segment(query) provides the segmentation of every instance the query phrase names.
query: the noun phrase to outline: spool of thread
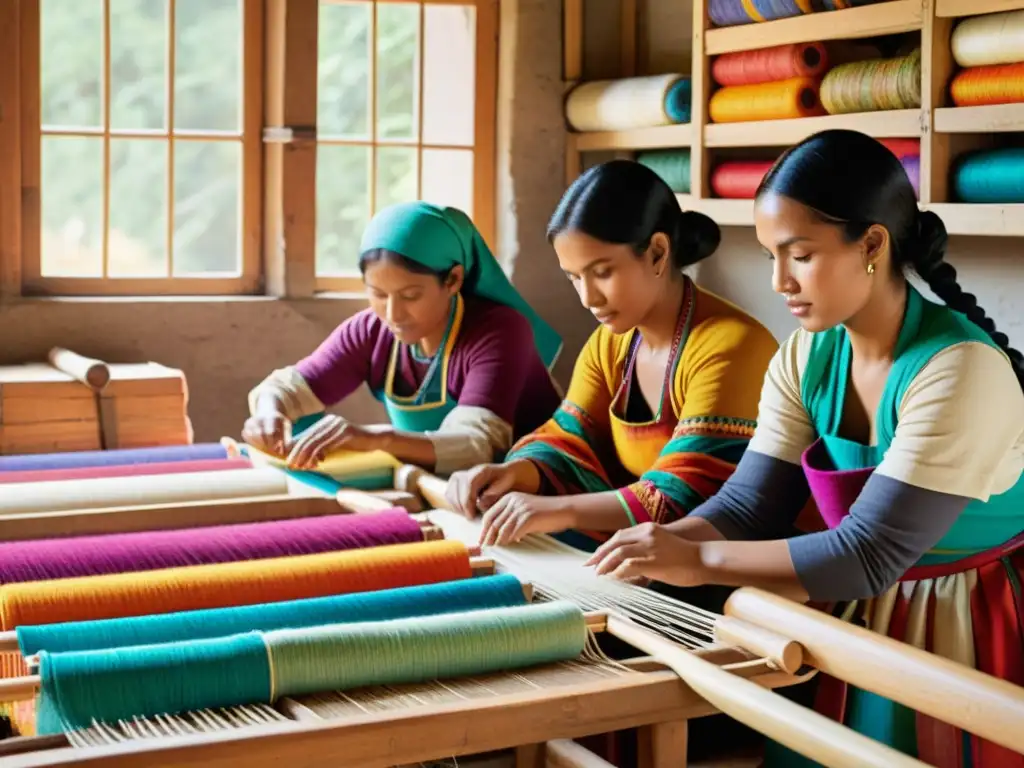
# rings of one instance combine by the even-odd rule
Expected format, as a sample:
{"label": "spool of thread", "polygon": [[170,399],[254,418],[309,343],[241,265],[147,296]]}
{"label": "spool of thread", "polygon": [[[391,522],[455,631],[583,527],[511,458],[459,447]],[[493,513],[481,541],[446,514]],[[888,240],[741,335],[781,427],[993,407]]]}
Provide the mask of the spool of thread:
{"label": "spool of thread", "polygon": [[716,197],[730,199],[753,199],[756,191],[764,177],[773,165],[773,161],[726,161],[715,167],[711,174],[710,183],[711,188]]}
{"label": "spool of thread", "polygon": [[921,49],[915,49],[910,55],[889,59],[877,59],[839,65],[828,71],[821,84],[820,93],[821,102],[827,112],[834,114],[919,108],[921,104]]}
{"label": "spool of thread", "polygon": [[879,138],[878,141],[885,146],[900,159],[909,155],[920,156],[920,140],[911,138],[896,138]]}
{"label": "spool of thread", "polygon": [[522,585],[514,576],[502,574],[417,586],[289,601],[102,620],[17,627],[17,637],[21,653],[27,657],[43,650],[53,653],[107,649],[216,638],[251,632],[334,624],[378,621],[519,605],[526,603]]}
{"label": "spool of thread", "polygon": [[951,48],[955,62],[962,67],[976,67],[1024,62],[1024,9],[969,17],[960,21],[951,35]]}
{"label": "spool of thread", "polygon": [[959,158],[954,168],[953,179],[954,192],[958,200],[969,203],[1010,204],[1024,203],[1024,148],[1003,148],[972,153]]}
{"label": "spool of thread", "polygon": [[798,16],[805,13],[810,13],[814,10],[812,0],[709,0],[708,13],[712,24],[717,27],[732,26]]}
{"label": "spool of thread", "polygon": [[920,158],[916,155],[907,155],[899,159],[903,166],[914,189],[916,195],[920,197]]}
{"label": "spool of thread", "polygon": [[175,462],[92,467],[64,469],[14,471],[0,472],[0,484],[41,483],[68,480],[78,480],[136,476],[150,476],[202,472],[213,472],[252,468],[252,463],[246,458],[234,458]]}
{"label": "spool of thread", "polygon": [[0,499],[0,515],[63,511],[79,509],[97,509],[167,503],[289,494],[288,476],[274,469],[266,468],[224,472],[201,472],[170,475],[121,477],[22,484],[17,485],[17,493],[4,494]]}
{"label": "spool of thread", "polygon": [[[1024,63],[1016,63],[977,67],[961,70],[953,79],[950,86],[951,98],[956,106],[977,106],[1016,103],[1024,103]],[[1024,59],[1024,47],[1020,55]]]}
{"label": "spool of thread", "polygon": [[811,78],[793,78],[785,81],[726,87],[714,92],[709,103],[709,115],[713,123],[720,123],[799,118],[820,115],[824,112],[818,98],[818,81]]}
{"label": "spool of thread", "polygon": [[367,514],[343,514],[286,520],[184,529],[0,543],[0,584],[4,584],[156,570],[180,567],[287,557],[420,541],[423,537],[420,525],[401,508]]}
{"label": "spool of thread", "polygon": [[672,191],[678,194],[688,194],[690,190],[690,149],[666,149],[647,151],[638,153],[636,157],[637,162],[651,169],[668,184]]}
{"label": "spool of thread", "polygon": [[460,542],[441,540],[273,559],[216,564],[131,573],[10,584],[0,587],[0,620],[5,631],[21,626],[105,619],[265,603],[458,580],[472,576],[468,550]]}
{"label": "spool of thread", "polygon": [[828,69],[828,52],[822,43],[796,43],[767,48],[723,54],[717,57],[712,64],[712,78],[719,86],[731,86],[750,85],[802,77],[821,77]]}
{"label": "spool of thread", "polygon": [[573,659],[583,651],[588,635],[585,617],[578,607],[566,601],[388,621],[260,632],[201,641],[60,654],[40,653],[41,690],[38,732],[49,733],[104,722],[220,707],[272,702],[281,697],[375,685],[397,685],[496,672]]}
{"label": "spool of thread", "polygon": [[690,79],[682,74],[665,74],[612,80],[600,80],[580,84],[570,92],[566,100],[566,117],[571,129],[581,132],[623,130],[666,125],[690,121]]}
{"label": "spool of thread", "polygon": [[150,448],[26,455],[0,456],[0,472],[72,469],[190,461],[197,461],[236,458],[238,453],[229,453],[229,447],[221,443],[204,443]]}
{"label": "spool of thread", "polygon": [[53,367],[88,386],[96,392],[100,392],[108,385],[110,378],[110,370],[106,363],[99,360],[86,357],[60,347],[52,347],[48,353],[48,360]]}

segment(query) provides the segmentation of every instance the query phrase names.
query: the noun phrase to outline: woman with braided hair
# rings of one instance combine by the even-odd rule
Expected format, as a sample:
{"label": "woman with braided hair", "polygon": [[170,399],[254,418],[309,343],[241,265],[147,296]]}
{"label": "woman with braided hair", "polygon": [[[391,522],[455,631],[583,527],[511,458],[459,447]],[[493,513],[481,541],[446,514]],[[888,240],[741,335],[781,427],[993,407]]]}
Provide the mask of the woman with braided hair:
{"label": "woman with braided hair", "polygon": [[[762,391],[756,431],[736,470],[717,494],[681,520],[662,526],[642,525],[618,533],[591,557],[599,572],[626,578],[644,577],[685,586],[711,583],[765,588],[820,606],[881,633],[943,655],[1021,686],[1024,680],[1024,359],[957,281],[955,269],[943,260],[948,237],[936,214],[919,211],[912,186],[897,158],[872,138],[853,131],[825,131],[789,149],[764,178],[754,202],[757,235],[773,263],[773,284],[801,325],[772,360]],[[1024,767],[1024,757],[912,712],[890,701],[826,678],[818,681],[818,709],[865,734],[937,766]],[[825,530],[800,534],[793,523],[810,495],[817,504]],[[793,766],[807,761],[771,744],[767,764]],[[914,271],[943,304],[928,300],[907,280],[906,271]]]}

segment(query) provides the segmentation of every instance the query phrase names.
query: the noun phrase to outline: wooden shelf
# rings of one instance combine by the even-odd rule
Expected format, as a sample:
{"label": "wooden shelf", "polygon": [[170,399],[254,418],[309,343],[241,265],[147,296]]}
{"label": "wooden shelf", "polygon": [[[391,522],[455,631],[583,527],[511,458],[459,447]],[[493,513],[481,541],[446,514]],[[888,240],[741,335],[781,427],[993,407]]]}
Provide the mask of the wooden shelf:
{"label": "wooden shelf", "polygon": [[919,109],[870,112],[770,121],[709,124],[705,127],[704,146],[712,147],[790,146],[813,134],[826,129],[845,129],[856,130],[878,138],[915,137],[922,136],[922,115]]}
{"label": "wooden shelf", "polygon": [[936,0],[936,15],[940,17],[958,17],[984,14],[998,12],[1024,9],[1024,0]]}
{"label": "wooden shelf", "polygon": [[688,124],[676,124],[674,125],[652,127],[621,131],[570,133],[571,139],[575,144],[576,151],[624,150],[689,147],[692,142],[693,134],[692,127]]}
{"label": "wooden shelf", "polygon": [[717,199],[698,199],[690,195],[676,195],[681,208],[700,212],[708,216],[721,226],[753,226],[753,200]]}
{"label": "wooden shelf", "polygon": [[880,4],[827,12],[821,12],[768,22],[710,29],[705,32],[705,54],[712,55],[794,43],[869,37],[921,30],[923,21],[921,0],[889,0]]}
{"label": "wooden shelf", "polygon": [[953,235],[996,236],[1024,236],[1024,204],[976,204],[954,203],[934,203],[922,207],[932,211],[942,219],[948,232]]}
{"label": "wooden shelf", "polygon": [[943,108],[934,110],[934,130],[938,133],[976,133],[980,134],[1001,132],[1024,131],[1024,103],[986,106]]}

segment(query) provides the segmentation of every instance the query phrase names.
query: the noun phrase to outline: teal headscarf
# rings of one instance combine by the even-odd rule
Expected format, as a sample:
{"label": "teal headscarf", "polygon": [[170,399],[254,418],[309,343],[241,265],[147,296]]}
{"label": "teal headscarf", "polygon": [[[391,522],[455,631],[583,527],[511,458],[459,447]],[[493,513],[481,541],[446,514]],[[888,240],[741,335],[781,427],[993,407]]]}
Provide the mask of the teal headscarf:
{"label": "teal headscarf", "polygon": [[514,308],[528,320],[532,327],[536,347],[546,366],[550,369],[561,350],[562,340],[555,330],[536,313],[513,286],[474,225],[465,213],[455,208],[437,206],[423,202],[412,202],[393,205],[381,210],[371,221],[362,238],[360,253],[381,248],[397,253],[434,271],[445,271],[458,264],[463,266],[465,274],[462,292]]}

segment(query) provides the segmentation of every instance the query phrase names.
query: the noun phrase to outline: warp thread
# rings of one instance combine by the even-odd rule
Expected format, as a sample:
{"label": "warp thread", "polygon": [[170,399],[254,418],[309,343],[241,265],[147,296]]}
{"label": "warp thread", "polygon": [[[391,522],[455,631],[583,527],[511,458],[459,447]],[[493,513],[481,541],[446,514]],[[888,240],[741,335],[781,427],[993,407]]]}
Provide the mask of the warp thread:
{"label": "warp thread", "polygon": [[652,170],[677,194],[689,194],[691,186],[691,157],[689,149],[664,149],[639,152],[636,157],[636,161]]}
{"label": "warp thread", "polygon": [[953,188],[956,197],[960,202],[998,204],[1024,204],[1024,148],[1002,148],[969,153],[958,158],[953,169]]}
{"label": "warp thread", "polygon": [[343,514],[284,520],[183,529],[35,540],[0,543],[0,585],[16,583],[157,570],[180,567],[297,556],[394,544],[423,541],[421,526],[401,508],[366,514]]}
{"label": "warp thread", "polygon": [[292,600],[459,580],[473,576],[467,547],[463,543],[441,540],[308,555],[138,572],[11,584],[0,587],[0,623],[5,631],[21,626],[125,617]]}
{"label": "warp thread", "polygon": [[588,635],[584,613],[571,602],[557,602],[388,621],[257,632],[207,640],[91,651],[39,655],[41,684],[38,731],[43,734],[84,727],[95,721],[105,722],[229,706],[272,702],[281,697],[330,690],[346,690],[369,685],[396,685],[515,669],[578,658],[586,646]]}
{"label": "warp thread", "polygon": [[787,80],[749,85],[727,86],[715,92],[709,102],[708,110],[711,121],[717,123],[786,119],[816,116],[824,113],[818,94],[819,82],[812,78],[792,78]]}
{"label": "warp thread", "polygon": [[568,94],[565,105],[566,119],[572,129],[579,132],[625,130],[690,122],[691,113],[691,79],[681,74],[665,74],[612,80],[599,80],[580,84]]}
{"label": "warp thread", "polygon": [[719,55],[712,64],[712,79],[720,86],[751,85],[800,77],[822,77],[829,68],[828,52],[822,43],[799,43]]}
{"label": "warp thread", "polygon": [[921,107],[921,49],[916,49],[908,55],[887,59],[875,59],[839,65],[830,70],[822,81],[820,89],[821,102],[828,114],[837,114],[889,110],[911,109]]}

